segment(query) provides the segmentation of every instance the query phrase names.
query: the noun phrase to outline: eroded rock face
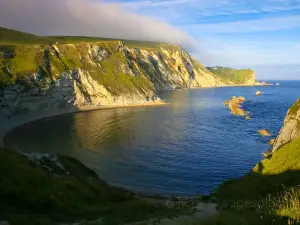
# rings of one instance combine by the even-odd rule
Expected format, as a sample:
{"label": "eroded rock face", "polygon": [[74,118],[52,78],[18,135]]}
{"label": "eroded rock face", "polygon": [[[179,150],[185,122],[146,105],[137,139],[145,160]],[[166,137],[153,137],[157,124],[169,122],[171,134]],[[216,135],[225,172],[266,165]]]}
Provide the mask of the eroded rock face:
{"label": "eroded rock face", "polygon": [[60,161],[60,159],[58,156],[54,155],[38,153],[20,153],[24,156],[35,166],[39,165],[43,167],[46,170],[52,173],[54,173],[58,175],[66,176],[70,175],[70,174],[63,165]]}
{"label": "eroded rock face", "polygon": [[86,106],[120,105],[127,105],[145,103],[156,100],[158,99],[153,91],[145,91],[142,93],[137,92],[133,93],[124,94],[117,96],[112,95],[107,89],[92,78],[89,72],[79,69],[75,69],[72,71],[63,72],[55,82],[47,81],[46,79],[42,80],[37,79],[38,75],[32,75],[32,84],[34,87],[25,91],[25,87],[18,84],[7,87],[4,91],[3,97],[0,97],[0,117],[10,117],[25,114],[36,111],[42,112],[48,110]]}
{"label": "eroded rock face", "polygon": [[36,56],[32,60],[38,59],[38,62],[29,62],[34,65],[38,64],[36,68],[30,67],[21,80],[16,80],[18,67],[5,75],[12,77],[9,84],[0,90],[0,118],[12,118],[16,116],[37,112],[42,114],[46,111],[60,109],[76,109],[83,106],[98,106],[143,104],[159,100],[155,94],[165,91],[182,88],[212,87],[226,84],[215,76],[187,53],[178,46],[164,46],[153,48],[133,48],[127,47],[120,41],[107,41],[109,42],[62,44],[23,46],[17,46],[19,52],[12,57],[25,57],[28,51],[32,50],[31,54]]}
{"label": "eroded rock face", "polygon": [[284,124],[280,131],[278,136],[273,146],[272,152],[274,153],[276,151],[281,147],[286,144],[292,141],[299,136],[300,136],[300,99],[298,99],[291,108],[290,108],[284,121]]}

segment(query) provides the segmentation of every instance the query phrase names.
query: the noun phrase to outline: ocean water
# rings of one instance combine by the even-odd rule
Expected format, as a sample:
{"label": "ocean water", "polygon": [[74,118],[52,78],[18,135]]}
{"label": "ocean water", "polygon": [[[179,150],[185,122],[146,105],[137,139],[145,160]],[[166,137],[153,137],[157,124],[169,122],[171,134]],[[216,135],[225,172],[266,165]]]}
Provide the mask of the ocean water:
{"label": "ocean water", "polygon": [[[163,106],[109,109],[71,114],[49,118],[26,124],[10,132],[5,138],[5,145],[28,152],[58,153],[73,156],[97,172],[100,177],[111,184],[144,193],[152,194],[193,196],[199,194],[209,194],[222,182],[232,178],[238,178],[248,172],[262,157],[262,152],[271,148],[267,143],[270,138],[262,137],[256,132],[260,129],[267,129],[275,138],[281,127],[287,110],[300,95],[300,81],[280,81],[281,86],[252,87],[233,87],[181,90],[162,94],[161,98],[170,103]],[[243,106],[245,110],[250,111],[251,121],[241,117],[232,116],[228,108],[223,105],[224,100],[230,99],[233,95],[246,97],[246,101]],[[257,90],[264,91],[264,96],[255,95]]]}

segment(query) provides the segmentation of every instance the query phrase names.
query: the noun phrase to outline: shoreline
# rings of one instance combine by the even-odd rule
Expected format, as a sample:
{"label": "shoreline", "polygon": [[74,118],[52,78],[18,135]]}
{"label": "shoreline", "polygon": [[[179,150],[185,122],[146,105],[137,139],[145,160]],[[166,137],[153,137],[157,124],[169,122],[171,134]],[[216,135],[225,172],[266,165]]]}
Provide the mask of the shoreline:
{"label": "shoreline", "polygon": [[[68,114],[84,112],[100,110],[119,108],[143,107],[156,106],[160,106],[170,104],[162,100],[158,100],[156,101],[146,102],[137,104],[127,105],[114,105],[92,106],[81,106],[77,107],[77,108],[73,106],[64,108],[65,109],[59,109],[43,111],[32,112],[32,113],[19,116],[13,117],[13,119],[4,119],[4,121],[1,121],[0,134],[0,147],[5,147],[4,140],[6,134],[16,128],[25,124],[39,120]],[[252,84],[230,85],[208,86],[197,87],[193,88],[186,88],[167,90],[159,94],[168,92],[179,91],[189,89],[193,90],[194,89],[215,88],[238,87],[245,87],[268,86],[273,86],[273,84],[256,84]]]}
{"label": "shoreline", "polygon": [[[61,109],[50,110],[42,112],[41,111],[32,113],[25,115],[15,117],[12,119],[7,119],[1,124],[0,131],[0,147],[5,147],[5,136],[10,132],[18,127],[22,126],[25,124],[44,119],[51,118],[57,116],[61,116],[69,114],[85,112],[110,109],[125,108],[148,107],[153,106],[165,106],[171,104],[162,100],[157,100],[157,101],[128,105],[114,105],[92,106],[81,106],[76,108],[72,107]],[[175,195],[169,195],[154,193],[146,193],[138,191],[135,191],[118,186],[114,186],[121,188],[134,194],[142,198],[152,199],[157,200],[163,201],[170,200],[175,201],[181,200],[182,197],[189,201],[190,200],[197,199],[198,201],[211,203],[210,195],[197,195],[193,196]],[[221,85],[223,86],[209,87],[188,88],[169,90],[167,92],[179,91],[189,89],[215,88],[238,87],[242,86],[246,87],[265,86],[273,86],[271,85]]]}
{"label": "shoreline", "polygon": [[28,114],[23,115],[14,117],[11,119],[6,119],[3,121],[1,121],[0,134],[0,147],[5,147],[5,145],[4,140],[6,135],[11,131],[25,124],[44,119],[51,118],[57,116],[62,116],[64,115],[76,113],[93,111],[110,109],[125,108],[145,107],[156,106],[160,106],[167,105],[170,103],[159,100],[161,101],[155,101],[147,103],[134,104],[130,105],[114,105],[92,106],[87,106],[71,107],[63,109],[48,110],[43,112],[39,111]]}

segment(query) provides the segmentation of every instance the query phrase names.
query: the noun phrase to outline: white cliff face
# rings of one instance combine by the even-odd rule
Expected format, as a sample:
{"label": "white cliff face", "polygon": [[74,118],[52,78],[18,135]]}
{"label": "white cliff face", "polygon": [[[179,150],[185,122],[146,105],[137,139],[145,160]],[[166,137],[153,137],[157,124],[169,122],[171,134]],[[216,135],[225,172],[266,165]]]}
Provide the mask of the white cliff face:
{"label": "white cliff face", "polygon": [[[1,117],[9,117],[29,113],[34,111],[38,111],[42,112],[48,110],[76,107],[85,106],[123,105],[141,104],[156,100],[155,93],[150,91],[146,96],[140,93],[125,94],[118,96],[113,96],[105,87],[94,80],[89,74],[89,73],[80,69],[76,69],[69,72],[65,72],[61,74],[59,79],[52,83],[50,81],[46,82],[48,86],[44,87],[36,86],[28,91],[25,91],[25,87],[19,84],[10,86],[5,89],[3,95],[0,99],[1,104],[0,113]],[[33,80],[33,82],[39,83],[39,80]]]}
{"label": "white cliff face", "polygon": [[[36,69],[27,72],[21,83],[17,79],[14,84],[9,85],[0,91],[0,118],[11,118],[15,116],[39,112],[43,113],[48,110],[78,109],[83,106],[131,105],[149,103],[157,100],[156,93],[181,88],[210,87],[225,85],[218,77],[214,75],[182,49],[176,46],[164,46],[152,48],[139,48],[125,47],[121,41],[109,41],[96,43],[84,43],[41,46],[36,45],[32,46],[36,55],[33,59],[43,56],[43,60],[29,63],[39,63]],[[17,77],[13,73],[6,76]],[[25,50],[22,55],[27,55]]]}
{"label": "white cliff face", "polygon": [[284,124],[280,131],[280,132],[273,146],[272,152],[276,152],[281,147],[286,144],[292,141],[296,138],[300,136],[300,99],[298,99],[294,105],[290,108],[284,121]]}

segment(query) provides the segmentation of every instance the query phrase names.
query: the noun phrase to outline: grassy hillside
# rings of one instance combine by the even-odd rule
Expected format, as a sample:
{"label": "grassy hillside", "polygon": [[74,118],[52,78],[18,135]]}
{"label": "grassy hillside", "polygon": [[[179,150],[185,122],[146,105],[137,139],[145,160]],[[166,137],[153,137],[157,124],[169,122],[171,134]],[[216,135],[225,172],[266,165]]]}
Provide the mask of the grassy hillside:
{"label": "grassy hillside", "polygon": [[50,44],[54,43],[67,44],[71,43],[90,42],[114,41],[123,41],[126,46],[132,47],[155,48],[162,46],[168,45],[167,43],[148,41],[125,40],[121,39],[104,38],[96,37],[73,36],[50,36],[44,37],[18,31],[0,27],[0,44],[6,45],[11,44]]}
{"label": "grassy hillside", "polygon": [[229,80],[236,84],[242,84],[246,82],[253,77],[254,72],[250,69],[246,69],[238,70],[226,67],[207,67],[210,71],[218,76],[222,79],[223,79]]}
{"label": "grassy hillside", "polygon": [[41,37],[31,34],[13,30],[5,28],[0,27],[0,44],[42,44],[49,43],[51,40],[45,37]]}
{"label": "grassy hillside", "polygon": [[142,198],[122,189],[110,186],[103,181],[99,180],[96,174],[91,170],[82,165],[79,161],[65,156],[60,156],[59,161],[64,169],[58,164],[53,163],[46,158],[39,161],[39,163],[34,163],[18,153],[5,149],[0,149],[0,221],[9,221],[11,225],[26,225],[39,224],[44,225],[53,224],[57,222],[72,222],[82,220],[94,220],[102,218],[102,224],[121,224],[128,222],[143,220],[150,218],[169,215],[174,215],[178,210],[167,208],[159,202],[150,199]]}
{"label": "grassy hillside", "polygon": [[[80,68],[90,72],[92,76],[102,84],[113,94],[117,94],[126,90],[130,91],[137,88],[149,90],[151,85],[145,78],[148,74],[156,73],[153,79],[160,75],[159,69],[153,68],[149,65],[145,64],[144,59],[141,54],[141,52],[137,52],[134,56],[126,58],[123,53],[118,50],[119,40],[103,38],[83,37],[41,37],[34,35],[4,28],[0,28],[0,88],[17,82],[26,83],[27,76],[33,73],[38,73],[43,77],[52,80],[56,74],[76,68]],[[158,51],[163,55],[159,47],[164,46],[171,50],[178,50],[178,47],[164,43],[127,40],[122,40],[124,45],[133,48],[142,48],[151,51]],[[92,62],[87,56],[90,46],[92,42],[97,42],[97,46],[108,52],[106,60]],[[124,66],[128,66],[141,76],[128,76],[123,73]],[[52,44],[56,44],[58,49],[54,49]],[[141,67],[145,71],[140,71],[137,67]],[[120,76],[111,76],[112,74]]]}
{"label": "grassy hillside", "polygon": [[291,142],[273,154],[272,159],[266,159],[257,164],[255,168],[247,175],[239,179],[226,182],[213,194],[218,199],[220,207],[222,210],[220,217],[208,222],[208,224],[222,224],[227,225],[243,224],[247,225],[262,224],[287,224],[289,220],[291,224],[296,224],[296,221],[300,222],[300,146],[300,137]]}

